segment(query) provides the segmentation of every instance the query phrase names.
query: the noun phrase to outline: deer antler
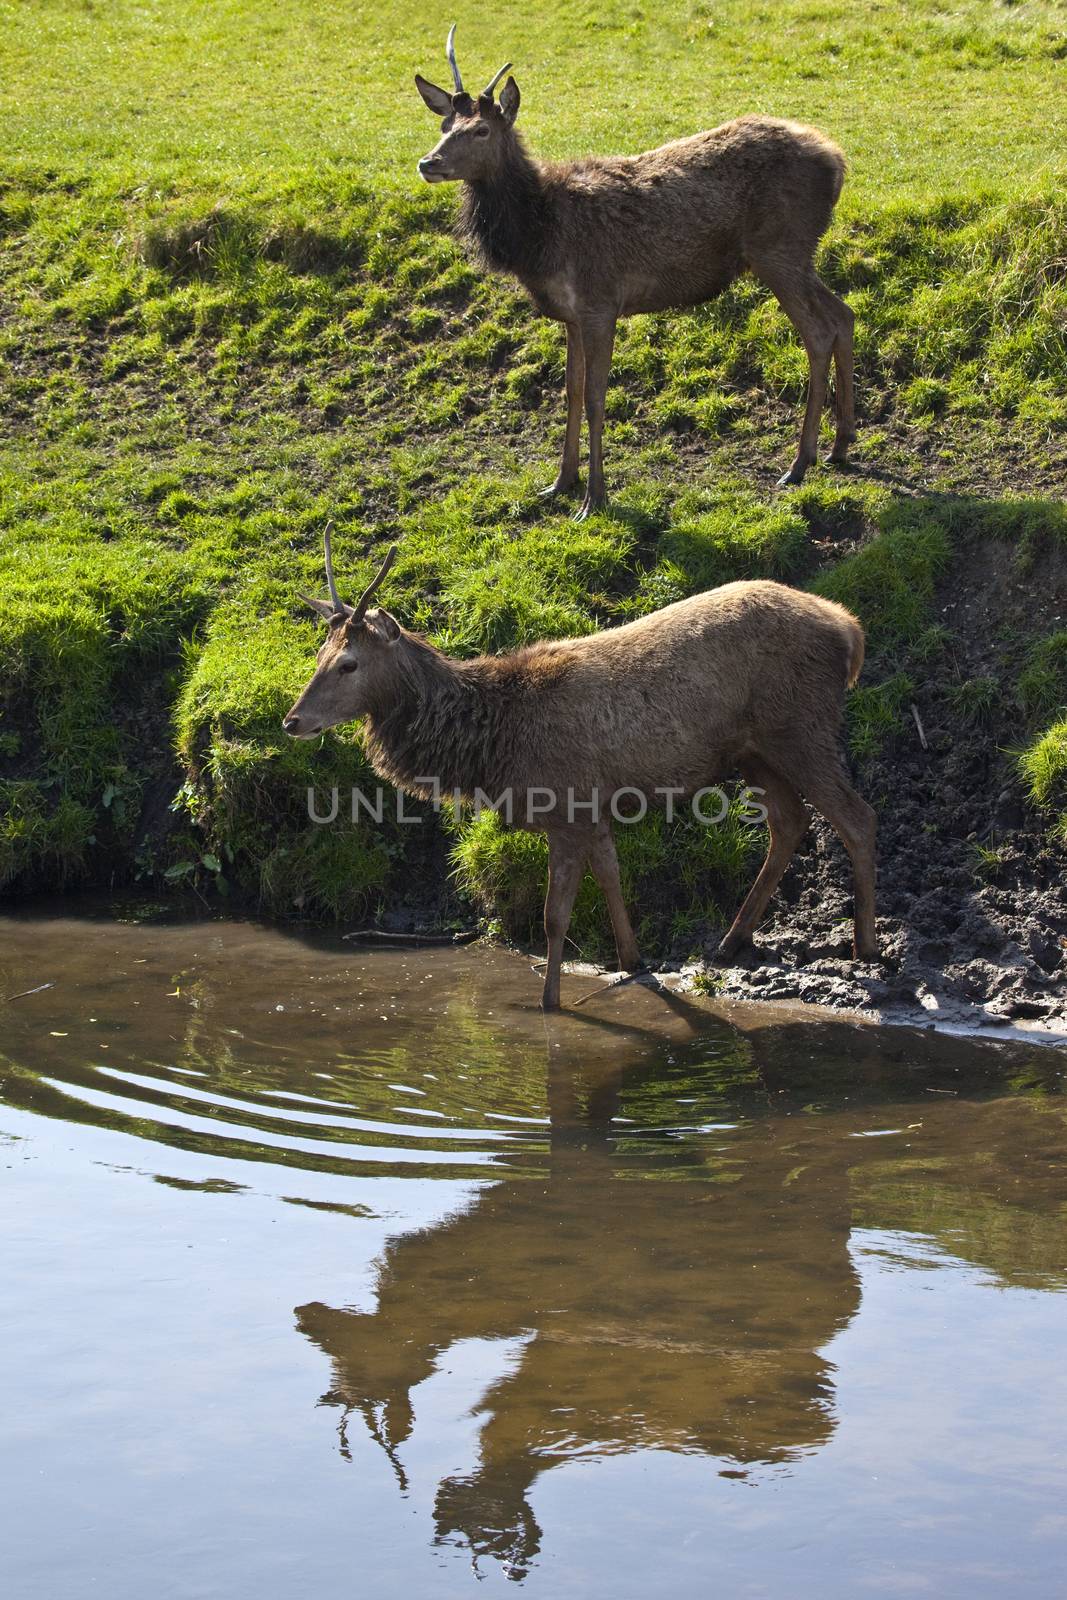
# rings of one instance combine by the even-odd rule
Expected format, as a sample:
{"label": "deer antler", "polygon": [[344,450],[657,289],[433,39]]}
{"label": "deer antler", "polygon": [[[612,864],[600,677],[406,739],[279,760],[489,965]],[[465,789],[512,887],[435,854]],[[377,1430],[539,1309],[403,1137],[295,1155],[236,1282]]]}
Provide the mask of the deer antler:
{"label": "deer antler", "polygon": [[482,92],[479,98],[491,99],[496,86],[504,75],[510,68],[512,63],[509,61],[497,72],[490,82]]}
{"label": "deer antler", "polygon": [[374,595],[392,566],[398,553],[398,548],[395,544],[391,546],[381,566],[354,606],[349,606],[343,602],[338,592],[334,576],[332,561],[331,531],[333,525],[331,520],[324,531],[324,541],[326,576],[335,617],[344,619],[351,623],[358,623],[362,621]]}
{"label": "deer antler", "polygon": [[326,574],[331,601],[335,609],[335,614],[342,615],[347,615],[347,608],[338,593],[334,577],[332,562],[331,535],[332,521],[327,524],[324,533],[324,543]]}
{"label": "deer antler", "polygon": [[453,77],[456,93],[464,94],[464,88],[456,59],[454,44],[454,37],[456,30],[455,22],[449,30],[446,43],[446,54]]}
{"label": "deer antler", "polygon": [[379,570],[362,594],[354,607],[349,621],[352,625],[362,621],[371,600],[395,561],[399,549],[394,543],[390,548]]}

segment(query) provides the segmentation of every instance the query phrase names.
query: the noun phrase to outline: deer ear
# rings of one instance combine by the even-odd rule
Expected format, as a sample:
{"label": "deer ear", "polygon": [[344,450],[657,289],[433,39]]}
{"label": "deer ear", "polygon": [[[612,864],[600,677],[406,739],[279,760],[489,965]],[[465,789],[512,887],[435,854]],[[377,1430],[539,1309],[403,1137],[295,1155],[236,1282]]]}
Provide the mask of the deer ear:
{"label": "deer ear", "polygon": [[515,80],[510,74],[500,92],[499,105],[505,121],[509,125],[513,124],[517,116],[520,103],[520,92]]}
{"label": "deer ear", "polygon": [[451,94],[426,80],[416,73],[415,78],[415,84],[422,98],[429,109],[436,115],[443,117],[448,116],[452,110],[452,98]]}
{"label": "deer ear", "polygon": [[317,600],[305,595],[301,592],[299,596],[305,603],[321,617],[330,622],[335,614],[335,608],[330,601]]}
{"label": "deer ear", "polygon": [[401,636],[401,627],[392,614],[380,607],[369,613],[366,619],[366,624],[369,630],[387,643],[393,643]]}

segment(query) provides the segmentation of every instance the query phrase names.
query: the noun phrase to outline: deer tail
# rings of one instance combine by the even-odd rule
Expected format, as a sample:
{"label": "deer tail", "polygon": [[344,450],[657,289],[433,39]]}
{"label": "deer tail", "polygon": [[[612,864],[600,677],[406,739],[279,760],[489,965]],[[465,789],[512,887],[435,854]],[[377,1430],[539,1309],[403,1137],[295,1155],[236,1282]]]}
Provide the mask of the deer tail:
{"label": "deer tail", "polygon": [[844,628],[847,657],[846,688],[852,688],[860,677],[865,655],[865,637],[863,629],[859,622],[848,613]]}

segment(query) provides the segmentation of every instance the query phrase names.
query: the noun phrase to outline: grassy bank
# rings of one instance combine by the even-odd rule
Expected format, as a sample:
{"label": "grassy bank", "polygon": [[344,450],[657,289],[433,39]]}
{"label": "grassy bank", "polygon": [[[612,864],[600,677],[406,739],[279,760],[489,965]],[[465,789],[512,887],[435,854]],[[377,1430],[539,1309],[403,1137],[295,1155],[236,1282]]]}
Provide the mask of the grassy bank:
{"label": "grassy bank", "polygon": [[522,120],[536,148],[552,158],[603,149],[639,150],[751,110],[824,124],[850,155],[857,203],[1030,181],[1061,169],[1067,115],[1061,94],[1067,23],[1058,0],[883,0],[875,10],[841,0],[715,1],[599,0],[595,7],[550,0],[535,13],[513,0],[491,7],[462,4],[353,6],[348,0],[259,0],[50,0],[36,5],[0,0],[4,70],[0,85],[0,122],[6,150],[32,166],[125,173],[139,181],[205,172],[222,179],[299,169],[359,176],[370,188],[407,190],[434,126],[412,89],[413,72],[447,81],[442,43],[455,20],[460,63],[470,87],[485,83],[502,62],[512,60],[524,97]]}
{"label": "grassy bank", "polygon": [[[775,498],[773,476],[790,455],[805,361],[779,309],[748,282],[698,315],[636,319],[622,329],[608,403],[611,510],[579,528],[537,500],[561,441],[562,339],[509,288],[471,269],[448,234],[455,195],[415,188],[411,167],[435,130],[408,87],[411,65],[438,74],[444,23],[324,5],[307,12],[226,5],[6,8],[6,52],[31,75],[0,97],[6,154],[0,172],[0,883],[10,892],[57,883],[127,881],[240,893],[275,911],[360,918],[405,897],[433,854],[423,829],[310,826],[306,790],[350,786],[365,770],[351,729],[311,749],[283,739],[277,720],[310,668],[318,634],[295,592],[321,588],[320,529],[333,518],[342,586],[355,589],[391,538],[402,552],[382,597],[404,621],[460,655],[608,625],[733,576],[769,575],[812,586],[855,607],[870,632],[870,665],[849,710],[853,753],[870,763],[908,733],[911,703],[948,691],[1054,839],[1067,818],[1063,620],[1045,580],[1066,537],[1062,489],[1067,450],[1067,233],[1055,83],[1067,45],[1055,7],[883,8],[877,28],[845,6],[656,11],[604,7],[580,26],[563,5],[537,34],[507,7],[488,30],[459,17],[488,74],[507,53],[527,63],[523,120],[539,149],[633,148],[749,108],[818,120],[848,148],[855,170],[820,266],[856,310],[862,430],[853,474],[818,471],[800,491]],[[760,842],[738,824],[711,831],[653,822],[621,832],[628,888],[656,884],[661,907],[646,937],[685,945],[734,898]],[[480,909],[526,932],[539,899],[542,847],[483,820],[450,825],[446,842],[462,887]],[[978,586],[991,545],[1040,601],[1006,624],[988,616],[979,671],[941,614],[946,584]],[[595,944],[599,915],[590,897],[577,928]]]}

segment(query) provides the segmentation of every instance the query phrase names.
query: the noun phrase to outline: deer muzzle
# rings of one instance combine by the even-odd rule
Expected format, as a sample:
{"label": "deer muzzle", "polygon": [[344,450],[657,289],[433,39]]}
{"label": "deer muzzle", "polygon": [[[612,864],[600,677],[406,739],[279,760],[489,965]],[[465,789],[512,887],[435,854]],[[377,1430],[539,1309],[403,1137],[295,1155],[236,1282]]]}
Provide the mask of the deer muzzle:
{"label": "deer muzzle", "polygon": [[317,735],[321,730],[321,724],[313,724],[310,719],[303,718],[297,714],[290,712],[282,721],[283,730],[292,737],[300,739],[308,739]]}
{"label": "deer muzzle", "polygon": [[432,183],[446,180],[448,176],[440,156],[431,153],[418,162],[417,169],[425,181]]}

